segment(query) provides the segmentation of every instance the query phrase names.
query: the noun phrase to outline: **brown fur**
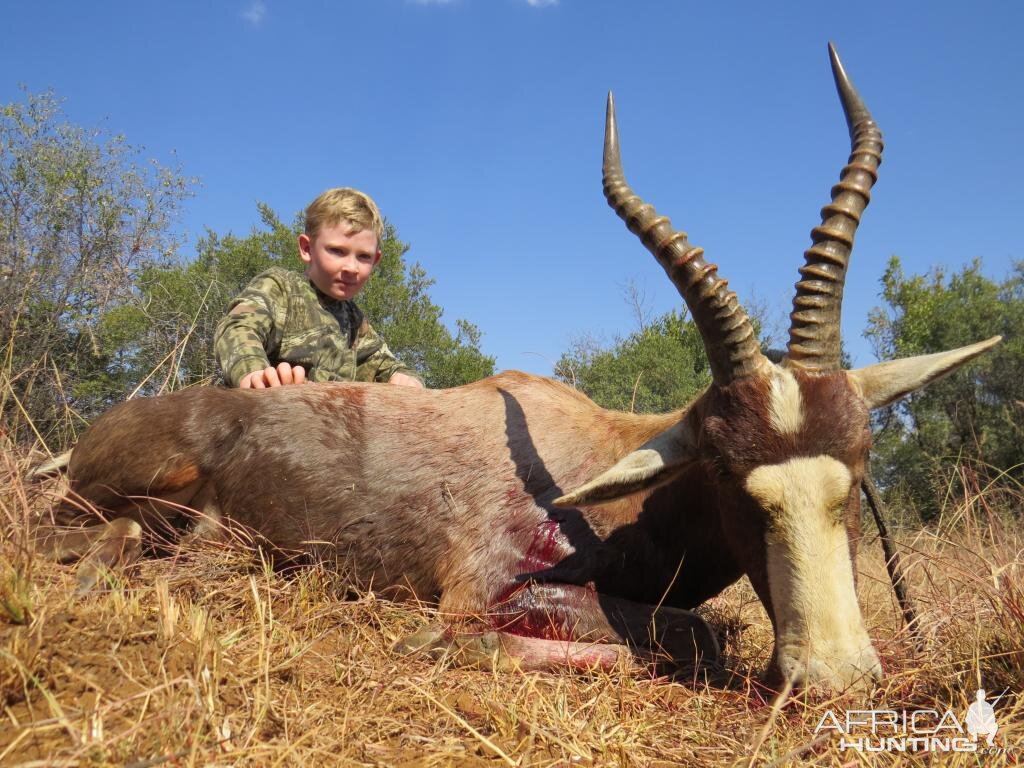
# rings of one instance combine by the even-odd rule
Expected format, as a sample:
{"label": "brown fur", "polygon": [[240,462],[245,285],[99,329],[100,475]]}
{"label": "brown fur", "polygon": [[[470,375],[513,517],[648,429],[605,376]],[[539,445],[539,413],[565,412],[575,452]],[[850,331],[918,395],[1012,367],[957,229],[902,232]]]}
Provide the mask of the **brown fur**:
{"label": "brown fur", "polygon": [[[716,653],[714,637],[690,610],[746,574],[787,645],[778,665],[796,678],[842,686],[880,671],[856,605],[851,573],[859,531],[859,488],[870,444],[867,407],[846,372],[784,372],[767,365],[761,373],[710,388],[683,410],[655,417],[602,410],[578,391],[557,382],[513,371],[452,390],[423,390],[358,383],[310,384],[266,390],[195,389],[118,405],[95,422],[74,450],[69,468],[72,494],[57,512],[58,522],[81,522],[81,497],[107,517],[130,517],[152,533],[187,521],[179,505],[191,505],[216,522],[222,516],[247,525],[284,557],[306,556],[336,566],[354,583],[388,595],[436,602],[451,626],[488,625],[506,636],[501,648],[528,649],[526,639],[508,640],[508,632],[565,643],[566,658],[580,658],[577,642],[627,643],[645,654],[660,646],[706,659]],[[837,466],[851,485],[844,504],[805,510],[819,522],[798,527],[803,538],[779,543],[776,513],[746,491],[751,472],[784,473],[787,467]],[[554,503],[628,456],[662,457],[661,471],[608,503],[558,507]],[[478,634],[425,633],[475,663],[487,657]],[[773,416],[771,376],[787,376],[785,393],[775,388],[776,417],[783,397],[801,417],[781,423]],[[814,584],[828,584],[846,607],[834,613],[814,594]],[[835,525],[844,522],[850,558],[835,556]],[[772,592],[812,601],[814,610],[773,603]],[[104,538],[91,533],[54,552],[76,552]],[[547,645],[524,664],[548,664],[553,646]],[[819,545],[829,553],[829,571],[815,570]],[[122,550],[106,545],[104,565]],[[787,571],[789,552],[803,564]],[[803,617],[814,618],[803,641]],[[809,489],[813,476],[792,486]]]}
{"label": "brown fur", "polygon": [[859,396],[849,385],[844,372],[812,373],[794,370],[804,403],[804,421],[795,434],[779,434],[768,421],[769,383],[763,376],[740,379],[725,387],[713,388],[694,414],[702,449],[710,455],[717,469],[708,475],[716,478],[719,491],[719,512],[726,538],[737,562],[741,563],[771,616],[772,612],[764,564],[763,533],[768,523],[763,510],[743,492],[741,481],[757,466],[780,463],[797,456],[830,456],[847,465],[854,480],[844,514],[851,534],[851,553],[855,552],[855,538],[859,533],[859,488],[870,446],[868,412]]}
{"label": "brown fur", "polygon": [[[628,500],[592,514],[593,520],[549,507],[559,490],[580,482],[664,427],[672,417],[630,417],[601,410],[572,388],[515,372],[455,390],[421,392],[358,384],[314,385],[257,392],[205,388],[121,404],[99,419],[76,446],[70,469],[72,489],[108,512],[115,512],[126,496],[165,494],[198,472],[215,487],[223,514],[252,527],[283,551],[314,551],[347,560],[360,581],[378,586],[411,586],[421,599],[439,598],[443,592],[477,595],[461,608],[480,611],[515,578],[511,566],[525,555],[538,524],[565,516],[560,528],[600,540],[636,518],[636,501]],[[567,540],[566,552],[578,548]]]}
{"label": "brown fur", "polygon": [[[637,608],[605,619],[606,639],[637,637],[645,627],[615,626],[625,616],[652,616],[643,605],[656,603],[670,587],[674,596],[666,607],[688,608],[736,578],[741,570],[730,566],[707,586],[700,571],[689,566],[708,553],[704,534],[699,535],[701,555],[687,558],[685,529],[715,530],[713,510],[702,505],[679,511],[668,488],[601,506],[562,511],[550,502],[675,422],[679,415],[643,416],[604,411],[571,387],[512,371],[453,391],[428,391],[360,384],[307,385],[262,391],[198,389],[120,404],[98,419],[75,448],[70,468],[71,488],[109,517],[124,514],[134,496],[169,498],[193,477],[192,491],[215,496],[219,513],[254,529],[282,554],[303,553],[337,565],[356,583],[389,594],[438,601],[446,616],[483,617],[526,583],[573,585],[561,610],[580,616],[600,613],[600,600],[618,599]],[[61,510],[64,521],[81,516],[69,501]],[[575,639],[574,621],[565,621],[564,639]],[[676,584],[671,579],[683,558],[688,562]],[[714,650],[706,631],[700,644],[705,652]],[[547,610],[549,603],[538,603],[533,614]]]}
{"label": "brown fur", "polygon": [[[527,584],[575,585],[562,612],[592,615],[581,594],[643,606],[661,602],[667,608],[692,608],[746,573],[771,611],[764,575],[763,515],[737,482],[756,466],[796,455],[827,452],[860,471],[866,449],[866,416],[840,375],[796,374],[808,406],[806,423],[797,435],[778,435],[766,421],[767,382],[755,377],[710,390],[688,411],[656,417],[604,411],[576,390],[549,380],[511,371],[472,385],[446,391],[423,391],[363,384],[306,385],[262,391],[199,389],[119,405],[97,420],[75,449],[70,469],[72,489],[111,515],[123,510],[126,496],[166,496],[190,480],[216,497],[220,513],[252,528],[283,553],[306,553],[342,568],[355,583],[398,596],[437,601],[448,616],[485,616]],[[693,419],[703,455],[667,485],[600,506],[560,509],[550,503],[681,419]],[[609,639],[634,637],[637,628],[608,626]]]}

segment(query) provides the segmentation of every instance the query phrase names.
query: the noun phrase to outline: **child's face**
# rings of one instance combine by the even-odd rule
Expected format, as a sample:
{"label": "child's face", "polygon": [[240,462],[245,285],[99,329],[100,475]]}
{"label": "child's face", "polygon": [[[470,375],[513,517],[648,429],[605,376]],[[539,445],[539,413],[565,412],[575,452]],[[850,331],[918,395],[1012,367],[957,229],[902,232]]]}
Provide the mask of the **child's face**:
{"label": "child's face", "polygon": [[361,290],[381,257],[375,233],[369,229],[353,232],[348,222],[343,221],[335,225],[323,225],[312,239],[304,233],[299,236],[300,257],[307,265],[306,274],[318,289],[327,296],[340,300],[352,300]]}

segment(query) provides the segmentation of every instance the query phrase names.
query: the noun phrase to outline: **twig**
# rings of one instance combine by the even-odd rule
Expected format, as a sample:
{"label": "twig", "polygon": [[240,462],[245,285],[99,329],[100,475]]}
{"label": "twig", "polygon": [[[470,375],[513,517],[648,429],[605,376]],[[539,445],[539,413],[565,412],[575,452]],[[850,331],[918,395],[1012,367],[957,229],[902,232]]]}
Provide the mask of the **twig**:
{"label": "twig", "polygon": [[21,401],[14,392],[12,388],[8,387],[5,391],[5,398],[10,395],[21,414],[27,424],[40,443],[45,446],[45,440],[37,429],[31,417]]}
{"label": "twig", "polygon": [[745,768],[752,768],[755,762],[760,749],[767,738],[775,721],[793,689],[793,677],[787,677],[782,691],[778,694],[773,703],[771,712],[768,719],[762,728],[757,737],[752,748],[750,757]]}
{"label": "twig", "polygon": [[632,395],[629,412],[634,414],[635,410],[635,403],[639,384],[643,374],[643,371],[641,371],[636,378],[633,388]]}
{"label": "twig", "polygon": [[765,768],[777,768],[800,756],[802,754],[828,742],[832,738],[832,733],[825,733],[810,742],[796,748],[790,751],[768,764]]}
{"label": "twig", "polygon": [[172,350],[159,361],[156,365],[128,395],[124,400],[129,400],[135,397],[142,389],[149,380],[155,376],[160,369],[167,361],[175,358],[178,350],[182,343],[187,343],[187,338],[183,341],[179,341]]}
{"label": "twig", "polygon": [[76,747],[80,747],[82,743],[77,731],[72,727],[69,719],[57,699],[29,669],[16,657],[5,650],[0,649],[0,654],[13,663],[23,678],[29,680],[45,699],[55,720],[67,733],[69,737]]}
{"label": "twig", "polygon": [[866,497],[878,529],[889,575],[908,630],[915,642],[918,651],[923,650],[923,640],[920,630],[916,609],[906,587],[902,565],[899,554],[895,549],[884,518],[885,507],[877,487],[869,474],[865,474],[862,483],[862,489]]}
{"label": "twig", "polygon": [[186,749],[170,754],[158,756],[129,763],[125,765],[125,768],[151,768],[169,761],[176,760],[189,754],[189,750]]}
{"label": "twig", "polygon": [[161,394],[177,370],[184,355],[185,350],[190,339],[197,327],[200,315],[206,307],[208,298],[214,284],[212,281],[207,287],[199,306],[193,316],[192,321],[185,335],[175,347],[173,351],[174,355],[168,370],[168,375],[160,389]]}
{"label": "twig", "polygon": [[506,753],[483,734],[478,731],[456,712],[443,704],[425,690],[411,681],[409,681],[409,685],[422,695],[441,709],[475,737],[485,746],[501,758],[510,766],[516,766],[516,762]]}

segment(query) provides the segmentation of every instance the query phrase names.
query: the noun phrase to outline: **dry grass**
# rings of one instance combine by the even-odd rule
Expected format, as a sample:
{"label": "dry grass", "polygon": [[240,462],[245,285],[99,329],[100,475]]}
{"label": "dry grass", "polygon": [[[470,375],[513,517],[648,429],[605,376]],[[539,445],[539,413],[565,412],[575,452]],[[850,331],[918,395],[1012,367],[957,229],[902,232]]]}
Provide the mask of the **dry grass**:
{"label": "dry grass", "polygon": [[26,521],[51,501],[57,485],[30,487],[21,481],[29,459],[8,449],[0,456],[0,765],[134,765],[516,765],[521,766],[930,765],[928,755],[841,753],[836,739],[816,738],[814,730],[827,708],[951,708],[961,719],[979,683],[998,696],[999,745],[1013,749],[998,755],[945,757],[941,765],[1015,765],[1024,759],[1024,532],[988,508],[985,494],[952,501],[944,523],[936,530],[902,536],[902,549],[922,618],[926,646],[919,653],[903,631],[876,541],[866,540],[860,561],[860,590],[865,616],[889,677],[871,699],[811,700],[798,695],[779,707],[760,695],[753,679],[771,654],[771,632],[766,618],[745,581],[731,588],[707,609],[725,631],[728,674],[715,682],[669,679],[626,668],[609,674],[485,672],[454,668],[449,662],[396,656],[390,645],[431,619],[429,609],[392,604],[366,593],[347,600],[331,572],[315,568],[279,575],[244,547],[193,546],[165,559],[144,561],[85,598],[74,598],[74,570],[35,558],[24,546]]}

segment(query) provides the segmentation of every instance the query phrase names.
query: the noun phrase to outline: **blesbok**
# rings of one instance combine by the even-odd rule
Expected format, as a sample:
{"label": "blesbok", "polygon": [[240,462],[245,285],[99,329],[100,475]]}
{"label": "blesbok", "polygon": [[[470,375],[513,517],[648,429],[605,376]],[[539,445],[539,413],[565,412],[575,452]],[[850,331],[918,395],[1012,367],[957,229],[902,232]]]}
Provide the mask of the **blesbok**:
{"label": "blesbok", "polygon": [[604,153],[604,191],[609,203],[656,257],[686,302],[704,341],[713,379],[706,391],[675,413],[651,416],[607,411],[562,383],[513,371],[451,390],[429,391],[349,383],[294,386],[262,391],[203,388],[121,404],[100,417],[75,447],[69,468],[72,493],[56,512],[60,523],[81,522],[80,499],[91,503],[110,523],[65,533],[56,543],[65,556],[96,546],[101,560],[113,561],[138,551],[140,531],[176,517],[183,505],[246,525],[280,551],[306,553],[344,569],[354,582],[391,594],[436,601],[448,629],[413,635],[403,647],[453,648],[471,656],[509,655],[525,665],[612,663],[627,648],[666,651],[677,659],[712,658],[718,651],[712,631],[690,610],[746,574],[774,624],[776,672],[797,683],[837,687],[881,676],[880,662],[864,627],[855,592],[854,562],[859,531],[859,491],[870,448],[868,413],[950,372],[997,343],[998,337],[954,351],[841,370],[839,342],[841,298],[854,235],[881,160],[882,136],[830,47],[833,72],[850,130],[852,153],[812,235],[796,289],[786,356],[775,365],[760,351],[750,320],[703,253],[631,191],[622,174],[613,102],[609,96]]}

